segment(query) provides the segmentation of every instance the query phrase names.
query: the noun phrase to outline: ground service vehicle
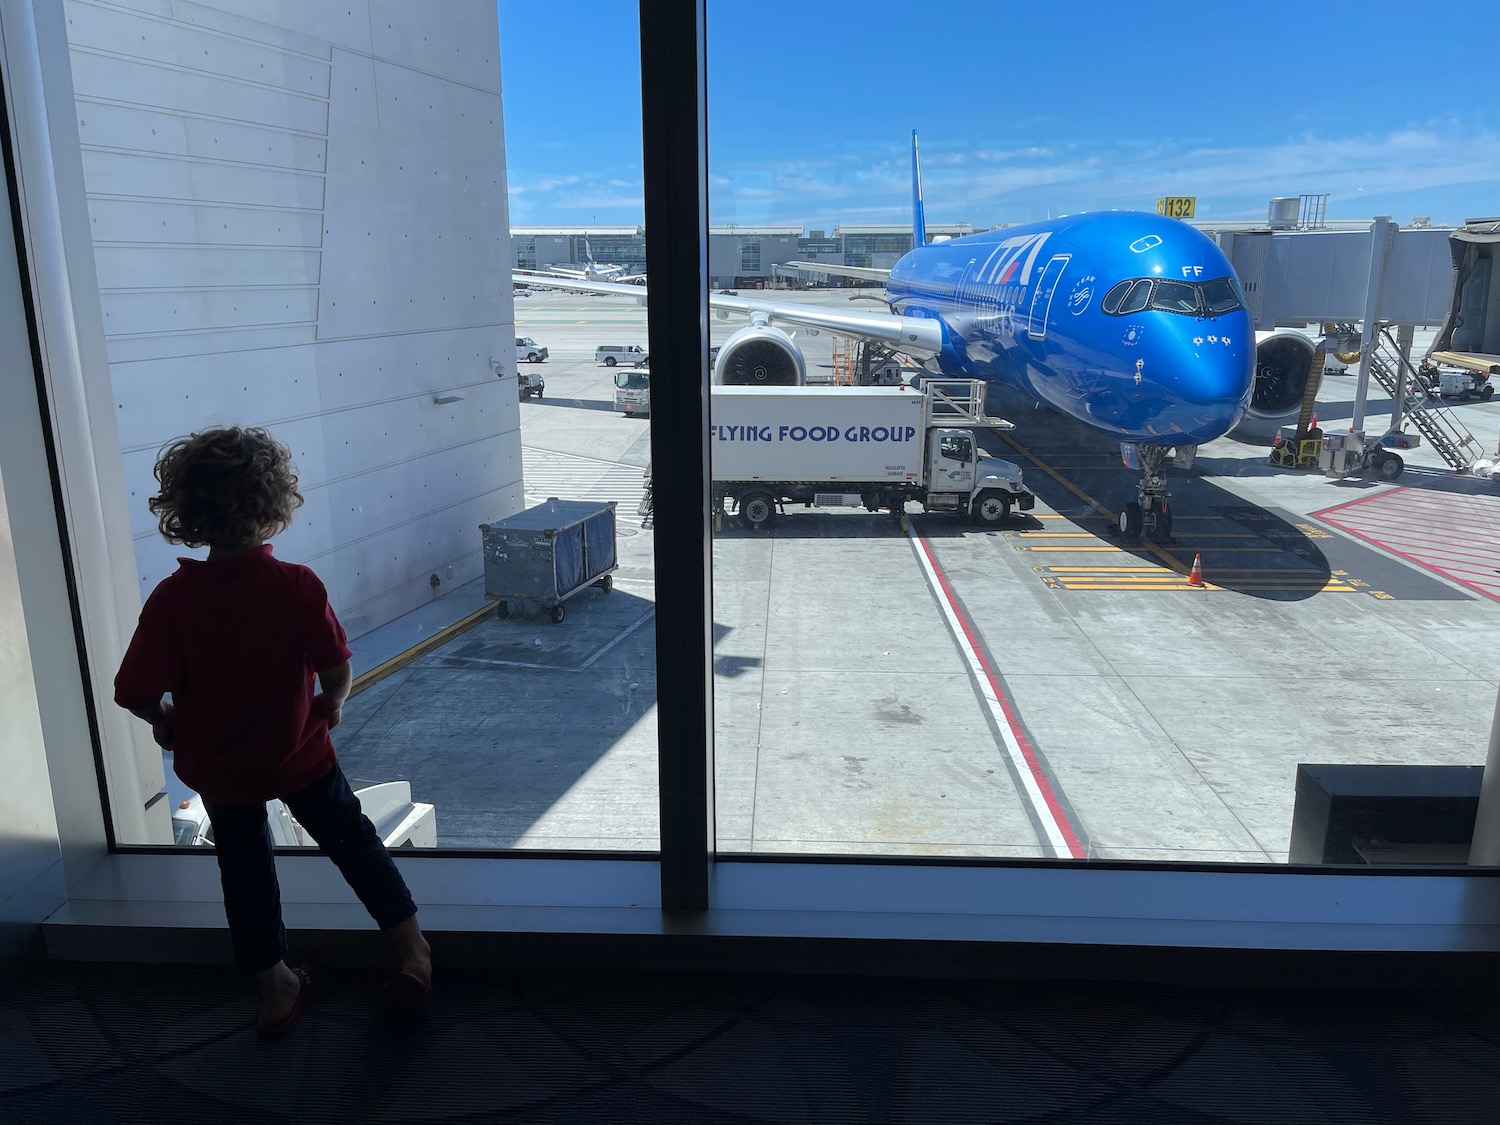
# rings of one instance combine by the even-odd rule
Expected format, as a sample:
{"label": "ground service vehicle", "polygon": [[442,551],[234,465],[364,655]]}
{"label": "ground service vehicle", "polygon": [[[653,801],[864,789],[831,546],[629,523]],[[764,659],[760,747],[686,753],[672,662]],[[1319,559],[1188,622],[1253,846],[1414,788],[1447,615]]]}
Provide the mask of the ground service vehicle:
{"label": "ground service vehicle", "polygon": [[618,365],[640,365],[646,361],[647,351],[639,345],[605,345],[596,348],[595,362],[604,364],[611,367]]}
{"label": "ground service vehicle", "polygon": [[710,450],[715,514],[734,508],[745,527],[765,528],[773,522],[780,504],[795,503],[810,507],[859,507],[903,513],[909,500],[929,511],[949,510],[985,525],[998,524],[1015,508],[1030,510],[1036,502],[1016,465],[980,452],[971,426],[1010,430],[1011,423],[984,415],[985,383],[981,380],[926,380],[920,390],[909,387],[713,386],[711,394]]}
{"label": "ground service vehicle", "polygon": [[533,373],[518,371],[517,376],[520,401],[533,397],[540,399],[544,396],[545,380],[539,373]]}
{"label": "ground service vehicle", "polygon": [[632,369],[618,372],[614,376],[615,389],[614,400],[616,409],[627,415],[648,415],[650,407],[650,372],[646,369]]}
{"label": "ground service vehicle", "polygon": [[545,361],[550,353],[547,347],[538,345],[531,337],[516,337],[517,362],[524,361],[535,363]]}

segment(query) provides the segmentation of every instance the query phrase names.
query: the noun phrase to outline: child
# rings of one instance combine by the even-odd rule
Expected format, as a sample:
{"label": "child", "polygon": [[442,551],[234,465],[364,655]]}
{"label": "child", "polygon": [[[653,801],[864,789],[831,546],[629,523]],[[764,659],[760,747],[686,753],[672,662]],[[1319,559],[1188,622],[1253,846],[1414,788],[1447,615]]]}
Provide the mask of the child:
{"label": "child", "polygon": [[[350,649],[321,582],[309,568],[276,560],[266,541],[286,528],[303,500],[290,451],[261,428],[207,429],[166,446],[154,469],[161,493],[148,502],[167,541],[210,548],[207,560],[185,559],[149,596],[115,682],[115,701],[152,725],[155,740],[174,754],[176,774],[200,794],[212,825],[228,922],[237,963],[254,971],[262,995],[257,1028],[264,1034],[283,1034],[296,1026],[311,982],[305,969],[290,969],[265,801],[279,797],[337,866],[382,930],[394,936],[401,968],[385,990],[387,1002],[407,1009],[422,1004],[430,990],[430,952],[405,883],[343,776],[330,739],[351,686]],[[323,691],[314,695],[314,673]]]}

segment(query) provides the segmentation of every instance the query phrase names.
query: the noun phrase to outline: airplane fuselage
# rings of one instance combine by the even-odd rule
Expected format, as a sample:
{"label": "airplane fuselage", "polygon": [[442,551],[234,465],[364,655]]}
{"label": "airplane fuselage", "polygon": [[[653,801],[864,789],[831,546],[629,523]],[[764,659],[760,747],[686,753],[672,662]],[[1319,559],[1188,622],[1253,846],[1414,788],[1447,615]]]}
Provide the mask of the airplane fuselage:
{"label": "airplane fuselage", "polygon": [[998,379],[1116,439],[1140,444],[1197,445],[1224,435],[1239,422],[1249,404],[1253,384],[1255,345],[1252,323],[1231,265],[1212,240],[1187,224],[1145,212],[1099,212],[991,231],[915,248],[894,265],[887,285],[892,309],[902,315],[937,319],[943,325],[944,349],[925,364],[935,375]]}

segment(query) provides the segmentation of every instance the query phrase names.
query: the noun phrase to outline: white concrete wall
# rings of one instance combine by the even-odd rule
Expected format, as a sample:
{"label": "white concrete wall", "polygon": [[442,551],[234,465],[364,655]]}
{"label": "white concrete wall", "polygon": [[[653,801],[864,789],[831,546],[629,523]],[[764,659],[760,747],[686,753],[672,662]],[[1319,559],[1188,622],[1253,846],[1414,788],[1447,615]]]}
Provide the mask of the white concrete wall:
{"label": "white concrete wall", "polygon": [[432,599],[429,575],[440,575],[439,594],[481,574],[477,526],[522,507],[496,11],[493,0],[310,0],[65,0],[95,256],[142,595],[173,569],[182,549],[163,542],[146,507],[157,449],[173,437],[213,424],[264,424],[292,448],[307,502],[276,551],[319,571],[350,634],[365,632]]}

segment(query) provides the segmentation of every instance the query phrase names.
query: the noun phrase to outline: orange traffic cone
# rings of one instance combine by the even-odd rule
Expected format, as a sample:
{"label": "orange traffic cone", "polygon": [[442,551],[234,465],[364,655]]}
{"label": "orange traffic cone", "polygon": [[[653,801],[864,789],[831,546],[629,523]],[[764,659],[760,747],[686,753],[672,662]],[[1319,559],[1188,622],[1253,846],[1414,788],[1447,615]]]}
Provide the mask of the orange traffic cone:
{"label": "orange traffic cone", "polygon": [[1199,588],[1204,588],[1205,584],[1202,571],[1201,555],[1196,553],[1188,581],[1188,586]]}

